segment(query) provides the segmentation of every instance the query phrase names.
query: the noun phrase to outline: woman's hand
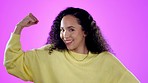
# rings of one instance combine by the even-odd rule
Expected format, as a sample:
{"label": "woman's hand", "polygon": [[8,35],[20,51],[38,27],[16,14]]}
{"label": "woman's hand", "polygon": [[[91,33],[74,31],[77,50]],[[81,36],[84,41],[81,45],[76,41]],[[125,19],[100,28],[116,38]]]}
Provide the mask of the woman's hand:
{"label": "woman's hand", "polygon": [[20,34],[22,30],[24,27],[28,27],[32,25],[37,24],[39,22],[37,18],[35,16],[34,17],[32,13],[28,13],[30,14],[28,15],[21,21],[17,24],[15,29],[14,33],[19,34]]}

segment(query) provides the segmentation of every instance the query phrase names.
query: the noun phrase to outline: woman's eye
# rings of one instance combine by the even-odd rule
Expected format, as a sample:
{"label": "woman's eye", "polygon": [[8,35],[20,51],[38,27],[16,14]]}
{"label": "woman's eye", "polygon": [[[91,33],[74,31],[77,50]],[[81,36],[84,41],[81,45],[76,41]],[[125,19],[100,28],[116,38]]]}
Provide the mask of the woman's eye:
{"label": "woman's eye", "polygon": [[74,31],[74,29],[69,29],[69,31]]}

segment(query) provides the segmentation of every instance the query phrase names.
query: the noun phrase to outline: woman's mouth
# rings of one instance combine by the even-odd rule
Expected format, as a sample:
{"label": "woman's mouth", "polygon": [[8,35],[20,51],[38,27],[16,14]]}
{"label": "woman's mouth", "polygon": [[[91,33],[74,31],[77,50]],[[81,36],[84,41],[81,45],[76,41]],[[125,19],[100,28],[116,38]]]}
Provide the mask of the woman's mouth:
{"label": "woman's mouth", "polygon": [[65,44],[68,45],[72,43],[72,40],[64,40]]}

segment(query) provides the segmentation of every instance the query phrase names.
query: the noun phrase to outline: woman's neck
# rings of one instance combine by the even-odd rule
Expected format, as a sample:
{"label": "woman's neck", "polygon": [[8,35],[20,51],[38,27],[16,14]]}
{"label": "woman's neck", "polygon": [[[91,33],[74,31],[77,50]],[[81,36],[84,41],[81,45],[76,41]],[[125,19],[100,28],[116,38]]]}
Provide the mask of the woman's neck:
{"label": "woman's neck", "polygon": [[88,54],[88,50],[86,46],[85,47],[77,49],[71,50],[71,51],[82,54]]}

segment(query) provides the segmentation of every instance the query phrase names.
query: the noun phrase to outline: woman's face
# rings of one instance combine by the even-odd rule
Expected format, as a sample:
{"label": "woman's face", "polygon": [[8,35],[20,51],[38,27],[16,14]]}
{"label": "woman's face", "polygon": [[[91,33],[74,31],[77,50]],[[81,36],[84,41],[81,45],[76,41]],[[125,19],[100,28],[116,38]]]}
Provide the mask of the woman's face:
{"label": "woman's face", "polygon": [[67,15],[63,17],[61,21],[60,30],[61,28],[60,36],[61,38],[64,42],[68,50],[70,50],[76,52],[84,51],[86,49],[85,40],[85,34],[83,30],[82,29],[81,25],[79,24],[78,23],[77,17],[76,19],[75,17],[71,15]]}

